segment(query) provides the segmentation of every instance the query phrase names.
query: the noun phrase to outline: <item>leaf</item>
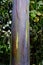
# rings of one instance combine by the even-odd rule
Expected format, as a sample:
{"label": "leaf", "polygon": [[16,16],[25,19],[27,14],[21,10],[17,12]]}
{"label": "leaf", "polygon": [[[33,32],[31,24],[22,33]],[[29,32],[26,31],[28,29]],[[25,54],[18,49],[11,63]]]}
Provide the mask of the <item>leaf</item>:
{"label": "leaf", "polygon": [[39,17],[35,17],[34,21],[35,23],[39,22]]}
{"label": "leaf", "polygon": [[37,15],[39,16],[43,15],[39,12],[37,12]]}
{"label": "leaf", "polygon": [[31,18],[35,18],[36,16],[36,12],[37,14],[36,10],[32,10],[30,13]]}

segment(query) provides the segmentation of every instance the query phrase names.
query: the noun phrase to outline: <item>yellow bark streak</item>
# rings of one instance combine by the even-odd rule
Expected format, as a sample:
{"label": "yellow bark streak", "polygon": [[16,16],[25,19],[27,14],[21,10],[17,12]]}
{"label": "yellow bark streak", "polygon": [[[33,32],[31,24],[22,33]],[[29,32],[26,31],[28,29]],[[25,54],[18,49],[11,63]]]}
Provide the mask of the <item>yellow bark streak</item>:
{"label": "yellow bark streak", "polygon": [[18,49],[18,33],[17,31],[16,38],[16,49]]}
{"label": "yellow bark streak", "polygon": [[26,47],[27,45],[28,39],[28,35],[29,31],[28,33],[29,26],[29,22],[27,20],[26,25]]}
{"label": "yellow bark streak", "polygon": [[19,41],[18,43],[19,40],[18,33],[17,31],[16,38],[16,45],[17,53],[16,57],[17,55],[16,60],[19,65],[20,58],[19,54],[20,56],[19,49]]}

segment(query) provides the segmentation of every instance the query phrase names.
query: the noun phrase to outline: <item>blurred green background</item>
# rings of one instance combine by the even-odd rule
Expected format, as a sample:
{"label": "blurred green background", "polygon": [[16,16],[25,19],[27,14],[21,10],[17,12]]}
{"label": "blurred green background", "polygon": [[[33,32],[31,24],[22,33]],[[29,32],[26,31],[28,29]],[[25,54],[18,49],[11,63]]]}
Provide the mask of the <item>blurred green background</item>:
{"label": "blurred green background", "polygon": [[11,40],[11,28],[12,16],[12,0],[0,0],[0,62],[1,64],[0,65],[2,64],[3,65],[4,64],[9,65],[10,61],[10,52]]}
{"label": "blurred green background", "polygon": [[[29,12],[30,26],[30,65],[43,65],[43,0],[30,0]],[[12,16],[12,0],[0,0],[0,65],[3,64],[1,65],[5,64],[3,65],[9,65],[10,61],[10,57],[11,43],[11,30]]]}
{"label": "blurred green background", "polygon": [[30,13],[29,11],[30,15],[29,13],[30,17],[30,64],[33,65],[43,65],[43,0],[30,0]]}

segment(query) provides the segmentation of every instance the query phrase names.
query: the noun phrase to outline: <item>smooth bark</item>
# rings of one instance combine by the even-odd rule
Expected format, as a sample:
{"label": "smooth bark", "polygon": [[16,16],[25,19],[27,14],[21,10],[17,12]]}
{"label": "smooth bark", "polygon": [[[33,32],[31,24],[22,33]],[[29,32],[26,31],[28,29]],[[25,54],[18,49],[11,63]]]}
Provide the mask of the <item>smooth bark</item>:
{"label": "smooth bark", "polygon": [[11,65],[30,65],[30,50],[29,37],[29,0],[13,0],[13,5],[12,18],[12,52]]}

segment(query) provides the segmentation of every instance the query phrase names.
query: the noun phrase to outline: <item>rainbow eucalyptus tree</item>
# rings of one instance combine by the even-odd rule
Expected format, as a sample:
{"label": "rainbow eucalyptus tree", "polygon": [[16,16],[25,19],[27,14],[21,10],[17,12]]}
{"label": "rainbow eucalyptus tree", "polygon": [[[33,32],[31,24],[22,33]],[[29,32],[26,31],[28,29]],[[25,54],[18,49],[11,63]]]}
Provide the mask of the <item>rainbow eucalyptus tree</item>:
{"label": "rainbow eucalyptus tree", "polygon": [[29,55],[30,57],[29,53],[30,55],[29,44],[29,0],[13,0],[13,4],[12,17],[12,52],[11,65],[30,65],[30,60]]}

